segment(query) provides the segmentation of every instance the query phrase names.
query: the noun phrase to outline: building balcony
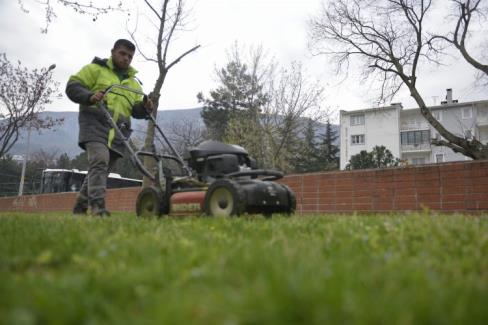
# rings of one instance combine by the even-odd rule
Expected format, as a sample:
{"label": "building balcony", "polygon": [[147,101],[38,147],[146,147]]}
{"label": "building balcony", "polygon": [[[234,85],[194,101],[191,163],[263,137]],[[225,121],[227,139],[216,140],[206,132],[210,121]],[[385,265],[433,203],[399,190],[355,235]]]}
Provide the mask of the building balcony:
{"label": "building balcony", "polygon": [[478,118],[476,120],[476,125],[481,128],[483,128],[488,127],[488,116],[481,116],[483,117],[478,116]]}
{"label": "building balcony", "polygon": [[404,131],[423,130],[428,130],[430,129],[430,125],[426,122],[421,122],[423,123],[401,123],[400,127],[400,131]]}
{"label": "building balcony", "polygon": [[403,144],[401,145],[401,149],[402,153],[411,152],[430,152],[431,150],[431,144],[429,143],[424,143],[420,144],[406,144],[408,145]]}

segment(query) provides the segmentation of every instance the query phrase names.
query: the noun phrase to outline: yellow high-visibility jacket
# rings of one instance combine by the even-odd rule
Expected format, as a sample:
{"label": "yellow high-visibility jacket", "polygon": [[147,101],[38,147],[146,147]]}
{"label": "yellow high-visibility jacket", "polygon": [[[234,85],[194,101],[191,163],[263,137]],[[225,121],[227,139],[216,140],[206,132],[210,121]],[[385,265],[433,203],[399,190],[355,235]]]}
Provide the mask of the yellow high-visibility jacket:
{"label": "yellow high-visibility jacket", "polygon": [[[79,111],[79,137],[78,142],[81,148],[85,149],[85,142],[100,142],[105,144],[112,150],[123,156],[124,148],[123,143],[109,123],[98,105],[90,103],[90,97],[98,91],[103,91],[113,84],[120,84],[141,91],[141,87],[135,76],[137,72],[133,67],[130,67],[125,74],[118,73],[115,69],[111,58],[107,59],[100,59],[96,57],[91,64],[86,65],[77,73],[69,78],[66,89],[67,96],[73,101],[80,104]],[[107,94],[105,100],[110,113],[116,123],[126,135],[130,132],[130,120],[131,116],[135,118],[145,118],[147,115],[142,103],[142,96],[122,89],[117,89],[116,92],[125,95],[121,96],[111,93]]]}

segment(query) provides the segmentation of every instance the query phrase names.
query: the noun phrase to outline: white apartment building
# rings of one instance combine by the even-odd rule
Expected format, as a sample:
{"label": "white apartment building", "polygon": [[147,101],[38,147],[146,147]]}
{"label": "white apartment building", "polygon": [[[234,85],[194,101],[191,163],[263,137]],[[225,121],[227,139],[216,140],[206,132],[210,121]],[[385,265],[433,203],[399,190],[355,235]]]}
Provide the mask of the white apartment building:
{"label": "white apartment building", "polygon": [[[420,109],[403,109],[401,104],[392,104],[391,106],[352,111],[340,111],[340,169],[345,169],[351,157],[363,150],[371,151],[373,147],[382,145],[389,149],[395,157],[400,158],[405,164],[423,164],[465,160],[470,159],[462,155],[455,153],[448,147],[430,145],[431,138],[441,138],[438,133],[421,114]],[[449,131],[457,135],[469,138],[474,136],[483,143],[488,143],[488,100],[460,103],[452,98],[452,89],[447,89],[446,100],[438,106],[429,107],[433,114],[443,125]]]}

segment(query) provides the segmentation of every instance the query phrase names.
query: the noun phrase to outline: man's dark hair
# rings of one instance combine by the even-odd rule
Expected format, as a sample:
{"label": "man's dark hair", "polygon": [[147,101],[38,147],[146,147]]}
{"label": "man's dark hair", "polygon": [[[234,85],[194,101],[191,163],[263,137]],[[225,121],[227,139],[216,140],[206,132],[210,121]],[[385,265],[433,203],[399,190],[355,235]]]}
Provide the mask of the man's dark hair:
{"label": "man's dark hair", "polygon": [[135,45],[130,41],[126,39],[118,39],[114,44],[113,49],[117,49],[119,47],[124,47],[132,51],[133,53],[135,50]]}

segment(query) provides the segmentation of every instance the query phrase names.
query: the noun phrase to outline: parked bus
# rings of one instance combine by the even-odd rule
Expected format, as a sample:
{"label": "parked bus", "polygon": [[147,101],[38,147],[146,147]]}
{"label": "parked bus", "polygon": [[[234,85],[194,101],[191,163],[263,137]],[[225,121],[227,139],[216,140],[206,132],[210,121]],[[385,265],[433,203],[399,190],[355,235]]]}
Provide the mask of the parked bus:
{"label": "parked bus", "polygon": [[[42,172],[40,193],[76,192],[80,190],[83,181],[87,174],[87,171],[80,171],[76,169],[69,170],[65,169],[44,169]],[[113,173],[110,173],[107,182],[107,188],[139,187],[142,186],[142,180],[121,177],[121,175]]]}

